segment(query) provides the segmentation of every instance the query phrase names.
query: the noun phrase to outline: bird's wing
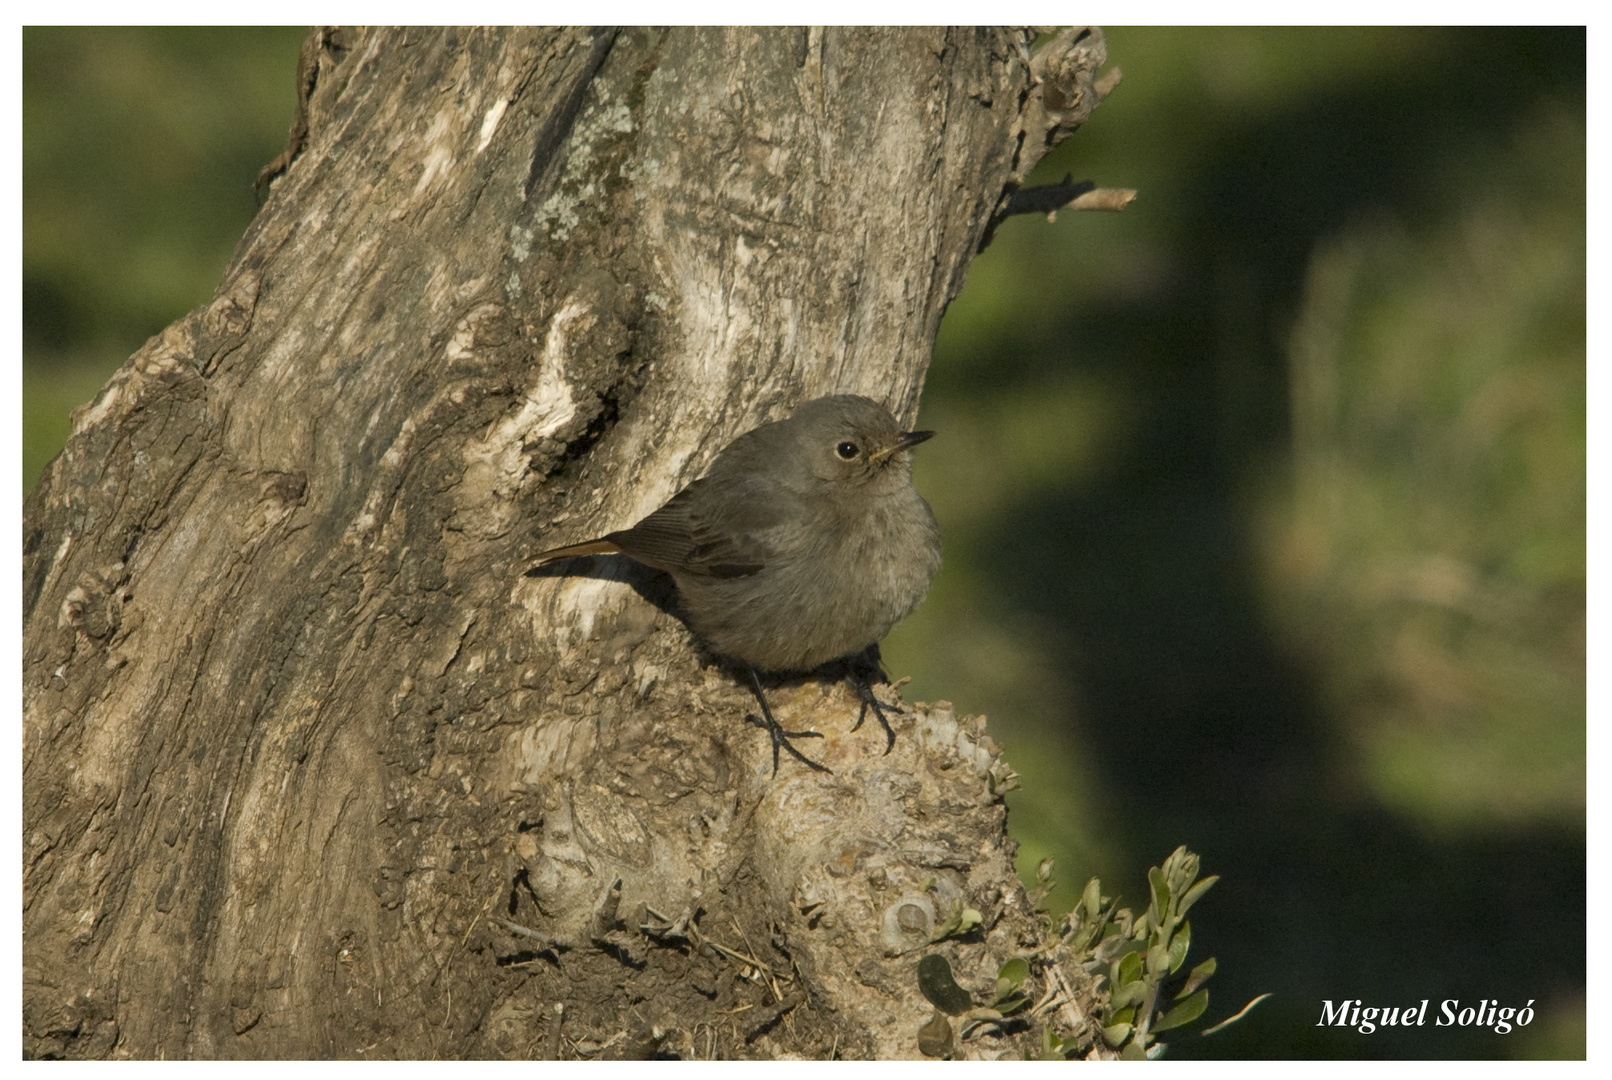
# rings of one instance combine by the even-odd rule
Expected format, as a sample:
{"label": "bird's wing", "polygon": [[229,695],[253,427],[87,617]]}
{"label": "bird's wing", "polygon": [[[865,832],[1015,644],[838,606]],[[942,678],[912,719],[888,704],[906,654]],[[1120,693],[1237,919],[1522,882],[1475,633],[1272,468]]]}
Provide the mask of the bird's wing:
{"label": "bird's wing", "polygon": [[759,478],[707,477],[686,487],[661,508],[632,527],[605,537],[629,556],[657,568],[726,577],[748,576],[763,569],[774,551],[767,534],[789,522],[788,503],[779,487]]}

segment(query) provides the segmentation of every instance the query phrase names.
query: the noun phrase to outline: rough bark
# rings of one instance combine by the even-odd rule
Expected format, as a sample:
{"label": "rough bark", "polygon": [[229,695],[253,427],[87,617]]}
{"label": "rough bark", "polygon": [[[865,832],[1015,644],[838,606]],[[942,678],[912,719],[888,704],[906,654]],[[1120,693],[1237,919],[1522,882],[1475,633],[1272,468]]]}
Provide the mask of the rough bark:
{"label": "rough bark", "polygon": [[[691,642],[666,579],[603,559],[597,577],[525,577],[530,553],[630,524],[688,482],[731,437],[822,392],[860,391],[911,420],[938,323],[991,219],[1043,151],[1094,107],[1102,35],[1065,33],[1029,55],[1021,30],[408,30],[320,30],[310,43],[300,133],[212,301],[150,340],[76,417],[72,439],[27,501],[24,524],[24,1035],[29,1054],[78,1057],[758,1056],[913,1056],[929,1008],[915,981],[916,949],[960,906],[979,910],[983,927],[939,944],[966,988],[987,989],[1000,962],[1037,939],[993,782],[1006,775],[982,727],[941,704],[902,711],[893,753],[872,725],[851,733],[856,700],[829,677],[778,680],[770,692],[782,722],[824,732],[811,746],[833,775],[773,763],[743,685]],[[1036,1020],[1079,1034],[1086,984],[1067,1003]],[[1023,1023],[956,1049],[987,1054],[1035,1036]]]}

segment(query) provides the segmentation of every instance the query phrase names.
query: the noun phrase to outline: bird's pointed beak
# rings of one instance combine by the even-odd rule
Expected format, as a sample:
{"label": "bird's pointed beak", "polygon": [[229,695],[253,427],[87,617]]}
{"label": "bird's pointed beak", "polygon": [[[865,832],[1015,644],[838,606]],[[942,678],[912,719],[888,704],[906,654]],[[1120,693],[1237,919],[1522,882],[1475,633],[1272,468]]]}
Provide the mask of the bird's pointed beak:
{"label": "bird's pointed beak", "polygon": [[908,449],[929,439],[935,435],[935,431],[915,431],[902,433],[897,441],[894,449],[898,451]]}
{"label": "bird's pointed beak", "polygon": [[895,442],[889,446],[870,455],[870,460],[876,463],[881,462],[900,452],[908,449],[933,437],[936,432],[930,431],[915,431],[901,433]]}

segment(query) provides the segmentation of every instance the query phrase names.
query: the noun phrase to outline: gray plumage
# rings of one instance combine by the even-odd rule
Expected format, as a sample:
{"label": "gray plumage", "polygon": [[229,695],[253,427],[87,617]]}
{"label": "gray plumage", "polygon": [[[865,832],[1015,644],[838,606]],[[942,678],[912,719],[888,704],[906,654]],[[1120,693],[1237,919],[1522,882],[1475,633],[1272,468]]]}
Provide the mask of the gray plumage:
{"label": "gray plumage", "polygon": [[888,409],[864,396],[834,395],[805,402],[788,419],[760,426],[734,440],[717,457],[708,472],[638,524],[595,540],[544,552],[537,561],[616,551],[669,573],[676,582],[690,626],[717,653],[767,671],[802,671],[857,653],[878,642],[922,601],[941,562],[939,531],[931,510],[912,485],[908,451],[932,432],[902,432]]}

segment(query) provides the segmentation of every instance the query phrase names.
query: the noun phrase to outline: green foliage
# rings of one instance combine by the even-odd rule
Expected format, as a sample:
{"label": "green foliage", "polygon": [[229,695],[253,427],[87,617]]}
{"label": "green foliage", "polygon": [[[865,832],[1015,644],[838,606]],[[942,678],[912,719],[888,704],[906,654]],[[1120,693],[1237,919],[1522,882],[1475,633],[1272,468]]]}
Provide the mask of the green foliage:
{"label": "green foliage", "polygon": [[1076,962],[1092,973],[1106,973],[1108,995],[1101,1033],[1106,1044],[1128,1059],[1156,1058],[1166,1046],[1156,1039],[1157,1034],[1196,1021],[1208,1007],[1208,992],[1204,985],[1217,969],[1213,957],[1195,966],[1185,978],[1172,984],[1171,978],[1182,968],[1190,948],[1192,930],[1186,914],[1218,880],[1217,875],[1198,879],[1200,859],[1184,847],[1178,847],[1164,862],[1148,871],[1149,905],[1140,917],[1103,895],[1098,878],[1090,879],[1075,909],[1066,917],[1062,943]]}
{"label": "green foliage", "polygon": [[956,901],[952,906],[946,918],[936,925],[931,938],[931,942],[938,942],[948,938],[965,936],[979,929],[983,921],[983,916],[978,910],[968,906],[960,901]]}
{"label": "green foliage", "polygon": [[[1179,977],[1190,948],[1192,930],[1186,914],[1218,879],[1212,876],[1199,880],[1199,858],[1181,846],[1161,866],[1149,870],[1149,907],[1138,917],[1103,894],[1098,878],[1090,879],[1073,911],[1057,922],[1040,917],[1040,938],[1035,947],[1004,962],[995,973],[991,1004],[982,1007],[954,978],[950,962],[937,952],[923,956],[916,971],[919,990],[936,1009],[936,1016],[960,1017],[960,1036],[948,1022],[943,1032],[933,1016],[919,1033],[920,1046],[952,1048],[954,1034],[965,1041],[979,1031],[1037,1033],[1034,1054],[1044,1060],[1063,1060],[1085,1054],[1098,1039],[1125,1058],[1154,1058],[1165,1050],[1155,1035],[1199,1020],[1209,1003],[1205,984],[1215,971],[1215,960],[1207,959]],[[1066,1029],[1060,1007],[1068,1002],[1069,984],[1066,973],[1078,970],[1106,979],[1098,1029]],[[1038,904],[1055,885],[1051,860],[1042,861],[1028,895]]]}
{"label": "green foliage", "polygon": [[1006,1006],[1013,1000],[1024,1001],[1018,991],[1029,975],[1029,963],[1022,957],[1013,957],[1006,962],[998,972],[996,983],[996,992],[993,1007],[1005,1012],[1010,1011]]}

